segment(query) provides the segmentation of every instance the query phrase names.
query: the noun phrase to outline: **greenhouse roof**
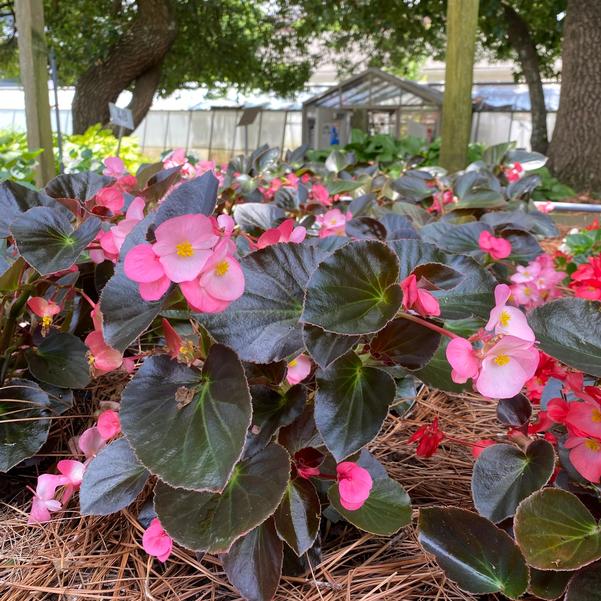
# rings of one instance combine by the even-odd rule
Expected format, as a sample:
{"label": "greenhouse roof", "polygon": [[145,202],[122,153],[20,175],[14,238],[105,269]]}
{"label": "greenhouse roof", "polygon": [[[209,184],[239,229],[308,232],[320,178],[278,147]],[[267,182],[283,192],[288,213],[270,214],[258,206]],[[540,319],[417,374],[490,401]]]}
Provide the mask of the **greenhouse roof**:
{"label": "greenhouse roof", "polygon": [[431,87],[397,77],[375,68],[370,68],[365,71],[330,88],[324,92],[304,102],[304,107],[347,108],[376,108],[380,107],[433,105],[440,106],[442,102],[442,92]]}

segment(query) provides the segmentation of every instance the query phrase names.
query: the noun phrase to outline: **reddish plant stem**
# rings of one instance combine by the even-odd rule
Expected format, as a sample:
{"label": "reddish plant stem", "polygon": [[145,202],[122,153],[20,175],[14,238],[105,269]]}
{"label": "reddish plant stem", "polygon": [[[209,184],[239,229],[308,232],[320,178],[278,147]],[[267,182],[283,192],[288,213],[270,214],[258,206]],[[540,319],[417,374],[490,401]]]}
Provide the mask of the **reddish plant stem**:
{"label": "reddish plant stem", "polygon": [[398,317],[412,321],[419,324],[440,334],[450,338],[459,338],[458,335],[446,329],[436,325],[422,318],[408,313],[401,312],[397,314]]}

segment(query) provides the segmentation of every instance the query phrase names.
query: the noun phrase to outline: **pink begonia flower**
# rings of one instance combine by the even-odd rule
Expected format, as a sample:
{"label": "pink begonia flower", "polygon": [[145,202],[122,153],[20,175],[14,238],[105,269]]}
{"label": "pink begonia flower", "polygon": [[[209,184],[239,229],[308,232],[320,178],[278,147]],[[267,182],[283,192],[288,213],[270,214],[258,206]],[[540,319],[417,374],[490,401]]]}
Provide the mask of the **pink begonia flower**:
{"label": "pink begonia flower", "polygon": [[451,377],[455,383],[465,383],[469,378],[473,379],[476,390],[485,397],[492,398],[510,398],[518,394],[525,384],[535,373],[539,360],[539,353],[534,347],[532,342],[523,340],[512,336],[503,336],[498,342],[494,343],[492,347],[476,352],[468,340],[461,338],[452,339],[446,349],[446,356],[452,368]]}
{"label": "pink begonia flower", "polygon": [[547,412],[550,418],[555,422],[560,423],[565,425],[570,433],[579,436],[588,436],[597,438],[601,438],[601,408],[595,401],[578,401],[568,402],[561,398],[550,399],[548,405]]}
{"label": "pink begonia flower", "polygon": [[516,268],[516,273],[511,276],[511,281],[515,283],[523,283],[532,282],[540,275],[541,271],[541,264],[535,261],[531,261],[527,266],[522,266],[518,265]]}
{"label": "pink begonia flower", "polygon": [[143,547],[146,553],[157,558],[160,562],[165,562],[172,552],[173,542],[171,538],[162,527],[158,518],[154,518],[151,522],[148,528],[144,532],[142,540]]}
{"label": "pink begonia flower", "polygon": [[316,449],[311,447],[306,447],[296,452],[293,458],[295,467],[299,476],[302,478],[307,479],[321,475],[320,474],[320,467],[325,459],[325,455]]}
{"label": "pink begonia flower", "polygon": [[475,379],[479,373],[480,365],[480,361],[470,342],[464,338],[458,337],[452,339],[448,344],[446,351],[446,357],[452,368],[451,376],[454,383],[465,383],[469,379]]}
{"label": "pink begonia flower", "polygon": [[42,297],[30,297],[27,301],[28,308],[36,315],[41,318],[42,332],[43,336],[47,334],[53,322],[53,317],[59,313],[60,313],[61,309],[60,305],[51,300],[49,301]]}
{"label": "pink begonia flower", "polygon": [[135,197],[130,204],[126,212],[125,219],[121,220],[117,225],[111,227],[110,232],[112,234],[114,249],[115,247],[117,253],[119,253],[126,237],[144,217],[145,200],[141,197]]}
{"label": "pink begonia flower", "polygon": [[120,212],[124,205],[124,194],[122,188],[116,185],[110,185],[112,186],[107,186],[101,189],[97,192],[95,197],[96,205],[105,207],[111,211],[115,215]]}
{"label": "pink begonia flower", "polygon": [[96,456],[99,451],[106,446],[106,440],[102,437],[96,425],[85,430],[80,436],[77,442],[79,450],[83,453],[87,460],[89,460]]}
{"label": "pink begonia flower", "polygon": [[121,432],[121,427],[119,415],[118,413],[110,409],[108,409],[100,414],[97,421],[97,427],[100,434],[105,440],[109,440]]}
{"label": "pink begonia flower", "polygon": [[28,520],[28,524],[41,523],[48,522],[51,518],[50,513],[55,512],[60,510],[62,506],[58,500],[54,499],[55,493],[57,488],[65,483],[65,476],[47,474],[43,474],[38,477],[36,489],[34,492],[31,511]]}
{"label": "pink begonia flower", "polygon": [[275,228],[268,229],[259,237],[256,244],[256,248],[261,249],[279,242],[287,242],[300,243],[306,238],[306,228],[302,226],[295,227],[295,219],[287,219]]}
{"label": "pink begonia flower", "polygon": [[526,267],[518,266],[516,273],[511,276],[512,285],[511,292],[513,301],[530,309],[540,305],[552,299],[561,297],[563,293],[560,286],[567,273],[555,269],[553,258],[546,254],[541,254],[532,261]]}
{"label": "pink begonia flower", "polygon": [[89,348],[89,354],[88,359],[94,376],[102,375],[118,369],[122,365],[123,357],[121,353],[107,344],[104,338],[102,331],[98,330],[94,330],[87,335],[84,341],[85,345]]}
{"label": "pink begonia flower", "polygon": [[64,476],[64,491],[61,500],[62,505],[65,507],[75,491],[79,489],[82,481],[86,466],[81,462],[74,460],[62,460],[58,462],[57,467],[58,471]]}
{"label": "pink begonia flower", "polygon": [[475,382],[475,388],[482,395],[489,398],[510,398],[518,394],[526,382],[535,374],[539,359],[539,354],[532,343],[512,336],[505,336],[485,353],[482,361],[479,374]]}
{"label": "pink begonia flower", "polygon": [[493,260],[498,260],[506,258],[511,254],[512,247],[511,243],[503,238],[494,236],[486,230],[483,230],[480,235],[478,241],[479,246],[482,251],[489,254]]}
{"label": "pink begonia flower", "polygon": [[505,284],[498,284],[494,290],[496,306],[491,310],[486,329],[490,331],[494,331],[495,335],[504,334],[509,335],[529,341],[534,342],[535,338],[534,332],[528,324],[526,317],[518,308],[506,305],[511,293],[510,287]]}
{"label": "pink begonia flower", "polygon": [[118,178],[126,174],[125,166],[122,160],[118,157],[107,157],[103,162],[105,167],[103,171],[103,175]]}
{"label": "pink begonia flower", "polygon": [[284,176],[285,182],[286,180],[287,185],[296,189],[298,187],[300,179],[295,173],[289,173]]}
{"label": "pink begonia flower", "polygon": [[216,165],[215,161],[209,160],[202,160],[197,163],[196,168],[196,176],[200,176],[209,171],[215,171]]}
{"label": "pink begonia flower", "polygon": [[188,161],[184,148],[177,148],[170,153],[163,161],[163,166],[167,169],[179,166],[181,166],[180,172],[183,178],[190,179],[196,177],[196,168]]}
{"label": "pink begonia flower", "polygon": [[440,306],[438,301],[429,291],[422,287],[414,274],[411,274],[401,282],[400,285],[403,295],[402,305],[405,310],[412,309],[424,317],[431,316],[439,316],[441,312]]}
{"label": "pink begonia flower", "polygon": [[300,354],[288,363],[286,376],[287,382],[291,385],[297,384],[304,380],[309,374],[312,368],[312,363],[308,356],[304,354]]}
{"label": "pink begonia flower", "polygon": [[506,178],[510,183],[519,180],[522,176],[524,172],[524,169],[520,162],[515,162],[511,165],[505,166],[503,170]]}
{"label": "pink begonia flower", "polygon": [[346,509],[350,511],[355,511],[362,507],[365,502],[368,498],[373,485],[373,481],[371,476],[367,470],[352,462],[347,461],[338,464],[336,469],[337,473],[339,496],[341,505]]}
{"label": "pink begonia flower", "polygon": [[152,246],[152,250],[157,257],[164,270],[166,276],[173,282],[178,283],[192,280],[198,276],[211,254],[211,250],[218,240],[214,233],[211,221],[207,216],[199,214],[191,214],[175,217],[167,220],[157,227],[155,231],[156,242]]}
{"label": "pink begonia flower", "polygon": [[472,445],[472,455],[476,460],[485,449],[498,443],[492,439],[481,439]]}
{"label": "pink begonia flower", "polygon": [[328,211],[324,214],[317,215],[315,223],[319,226],[319,237],[321,238],[334,235],[341,236],[345,236],[345,228],[346,222],[352,219],[352,214],[348,212],[344,214],[337,208]]}
{"label": "pink begonia flower", "polygon": [[231,240],[224,238],[218,243],[198,278],[193,280],[180,283],[180,289],[190,305],[196,310],[203,312],[216,312],[223,311],[230,303],[238,298],[243,294],[245,285],[244,275],[239,263],[232,255],[235,250],[235,246]]}
{"label": "pink begonia flower", "polygon": [[539,211],[542,213],[547,214],[555,210],[555,205],[553,202],[549,201],[533,201],[533,203],[537,209]]}
{"label": "pink begonia flower", "polygon": [[457,202],[458,198],[454,196],[452,190],[446,190],[443,192],[437,192],[433,194],[433,201],[431,206],[427,208],[427,211],[431,213],[442,213],[444,210],[443,206]]}
{"label": "pink begonia flower", "polygon": [[158,256],[154,252],[152,246],[144,243],[133,247],[127,254],[124,261],[124,272],[127,277],[133,281],[139,284],[139,291],[142,298],[147,301],[152,301],[159,300],[167,291],[171,284],[171,280],[167,276]]}
{"label": "pink begonia flower", "polygon": [[235,222],[233,218],[229,215],[225,214],[222,214],[217,217],[217,221],[218,227],[220,231],[224,235],[228,237],[232,234],[235,226]]}
{"label": "pink begonia flower", "polygon": [[316,202],[325,206],[330,206],[332,203],[328,189],[322,184],[317,183],[312,186],[310,194],[312,199]]}
{"label": "pink begonia flower", "polygon": [[574,436],[569,436],[563,445],[570,450],[569,455],[569,460],[577,471],[587,480],[594,483],[599,483],[601,478],[601,440],[592,437]]}

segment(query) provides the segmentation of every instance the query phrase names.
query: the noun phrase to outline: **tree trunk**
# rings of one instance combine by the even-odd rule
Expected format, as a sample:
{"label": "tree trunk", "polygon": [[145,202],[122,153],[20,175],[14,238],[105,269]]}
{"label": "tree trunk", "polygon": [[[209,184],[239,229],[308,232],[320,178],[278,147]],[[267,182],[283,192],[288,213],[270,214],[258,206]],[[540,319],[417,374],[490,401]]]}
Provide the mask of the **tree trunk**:
{"label": "tree trunk", "polygon": [[555,175],[562,181],[580,190],[601,192],[601,112],[599,108],[599,99],[601,95],[601,3],[597,0],[568,0],[562,55],[562,81],[560,101],[555,128],[549,150],[550,166]]}
{"label": "tree trunk", "polygon": [[78,79],[72,105],[74,133],[82,134],[89,126],[99,123],[106,125],[109,121],[108,102],[115,102],[122,91],[134,84],[132,101],[129,106],[133,111],[134,123],[136,127],[142,120],[149,109],[160,78],[161,66],[166,55],[176,36],[177,30],[175,21],[170,9],[169,0],[137,0],[138,14],[120,40],[110,49],[106,58],[101,61],[95,61]]}
{"label": "tree trunk", "polygon": [[547,114],[543,86],[540,71],[540,63],[536,46],[531,37],[527,24],[522,18],[511,6],[504,4],[503,6],[508,28],[508,36],[510,44],[516,52],[528,86],[531,105],[531,120],[532,124],[531,141],[532,150],[546,154],[548,149]]}

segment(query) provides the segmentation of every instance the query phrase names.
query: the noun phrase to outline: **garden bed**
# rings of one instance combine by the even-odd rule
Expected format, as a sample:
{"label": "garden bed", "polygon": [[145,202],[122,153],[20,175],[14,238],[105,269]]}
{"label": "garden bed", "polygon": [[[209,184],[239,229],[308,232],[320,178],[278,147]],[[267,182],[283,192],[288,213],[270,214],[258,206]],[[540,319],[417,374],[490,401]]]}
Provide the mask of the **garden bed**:
{"label": "garden bed", "polygon": [[[162,599],[240,599],[239,595],[228,582],[216,557],[208,555],[200,558],[178,547],[165,567],[151,561],[141,547],[142,528],[136,519],[137,511],[133,509],[108,517],[81,517],[75,505],[48,524],[27,526],[28,499],[23,502],[4,504],[0,537],[0,596],[11,601],[100,599],[105,600]],[[477,598],[461,591],[421,549],[413,526],[406,528],[390,539],[364,534],[345,523],[333,524],[325,535],[322,561],[305,575],[283,578],[276,599],[312,601],[401,599],[405,600],[472,599]],[[418,426],[438,416],[441,429],[453,433],[453,438],[470,443],[503,431],[495,417],[495,405],[489,401],[469,394],[451,395],[424,388],[419,395],[415,408],[406,420],[391,414],[371,449],[393,477],[405,487],[414,502],[414,518],[420,506],[439,504],[472,508],[470,485],[473,462],[470,448],[455,442],[444,441],[439,451],[429,459],[415,458],[415,446],[405,443]],[[112,398],[119,383],[109,379],[109,385],[95,389],[90,400],[93,404]],[[66,444],[68,429],[62,432]]]}

